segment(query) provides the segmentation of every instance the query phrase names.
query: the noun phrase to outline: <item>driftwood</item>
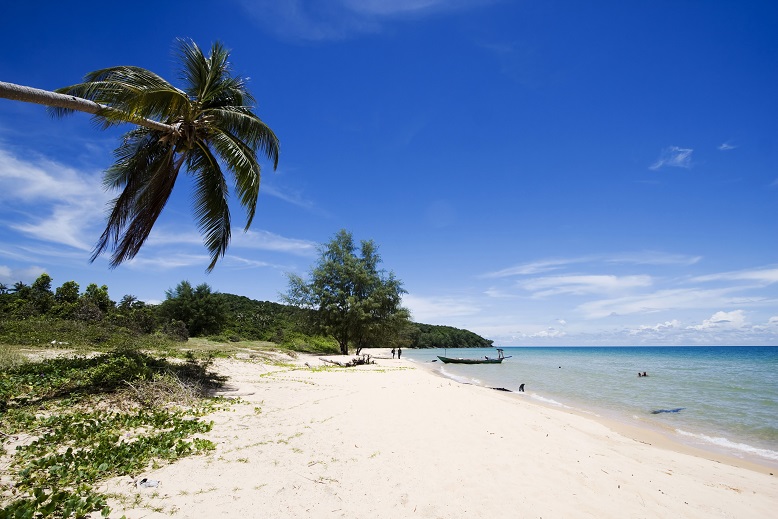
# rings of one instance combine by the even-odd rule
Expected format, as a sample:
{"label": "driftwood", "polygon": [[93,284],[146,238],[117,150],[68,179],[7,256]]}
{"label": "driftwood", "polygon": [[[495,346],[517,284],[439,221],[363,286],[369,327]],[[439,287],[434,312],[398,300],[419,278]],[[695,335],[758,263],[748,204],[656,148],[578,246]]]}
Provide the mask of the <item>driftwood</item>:
{"label": "driftwood", "polygon": [[353,357],[350,361],[346,362],[337,361],[320,357],[319,359],[323,362],[335,365],[342,367],[352,367],[360,365],[375,364],[375,362],[371,361],[371,357],[369,354],[365,354],[360,357]]}

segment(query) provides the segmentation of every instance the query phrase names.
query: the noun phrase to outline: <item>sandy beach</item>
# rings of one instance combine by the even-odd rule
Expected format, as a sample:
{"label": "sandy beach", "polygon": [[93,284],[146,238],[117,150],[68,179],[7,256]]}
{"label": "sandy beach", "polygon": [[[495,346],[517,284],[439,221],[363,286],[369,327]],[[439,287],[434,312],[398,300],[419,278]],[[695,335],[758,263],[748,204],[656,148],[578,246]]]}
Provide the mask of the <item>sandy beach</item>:
{"label": "sandy beach", "polygon": [[778,485],[772,469],[716,459],[703,453],[681,452],[647,436],[641,437],[583,416],[539,405],[520,395],[449,381],[405,360],[378,359],[375,365],[330,369],[316,356],[299,356],[286,367],[271,366],[254,360],[218,360],[215,368],[231,378],[225,395],[241,399],[227,410],[209,416],[215,425],[207,437],[218,445],[212,454],[187,458],[141,475],[159,485],[140,489],[131,478],[115,478],[99,489],[114,494],[111,517],[144,518],[196,518],[219,517],[268,518],[397,518],[608,517],[773,518],[778,505]]}

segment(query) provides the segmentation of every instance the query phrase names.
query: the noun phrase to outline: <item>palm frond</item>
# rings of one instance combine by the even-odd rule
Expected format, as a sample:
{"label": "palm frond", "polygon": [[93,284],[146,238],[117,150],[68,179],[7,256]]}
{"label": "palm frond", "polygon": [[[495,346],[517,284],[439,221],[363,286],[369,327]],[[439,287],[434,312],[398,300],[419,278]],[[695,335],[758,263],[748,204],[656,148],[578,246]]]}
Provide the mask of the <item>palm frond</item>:
{"label": "palm frond", "polygon": [[229,194],[227,184],[217,159],[204,144],[200,143],[196,148],[190,150],[187,160],[187,169],[195,176],[194,207],[193,207],[199,230],[204,237],[204,244],[211,254],[211,262],[206,270],[210,272],[221,257],[225,255],[231,237],[230,213],[228,204]]}
{"label": "palm frond", "polygon": [[[57,92],[94,101],[111,108],[96,115],[105,126],[142,118],[148,118],[163,121],[169,121],[189,108],[190,103],[186,93],[178,89],[156,74],[140,67],[120,66],[103,69],[87,74],[83,83],[61,88]],[[65,115],[71,112],[63,109],[52,109],[53,115]]]}
{"label": "palm frond", "polygon": [[204,111],[203,115],[214,117],[215,121],[213,125],[235,136],[253,149],[257,149],[266,157],[273,162],[273,168],[277,169],[280,151],[280,144],[279,140],[272,130],[255,114],[247,107],[233,107],[212,108]]}
{"label": "palm frond", "polygon": [[228,169],[232,172],[238,197],[247,214],[247,219],[245,230],[249,229],[255,215],[261,179],[261,169],[253,149],[229,133],[219,132],[212,135],[210,142],[221,160],[225,163]]}
{"label": "palm frond", "polygon": [[93,252],[92,262],[107,249],[114,250],[109,264],[113,269],[124,261],[135,257],[150,233],[153,226],[167,202],[174,186],[181,164],[181,160],[175,160],[175,151],[173,147],[154,139],[148,139],[145,148],[125,161],[118,161],[107,173],[106,180],[112,179],[116,186],[124,184],[123,192],[113,201],[113,208],[108,218],[106,228]]}

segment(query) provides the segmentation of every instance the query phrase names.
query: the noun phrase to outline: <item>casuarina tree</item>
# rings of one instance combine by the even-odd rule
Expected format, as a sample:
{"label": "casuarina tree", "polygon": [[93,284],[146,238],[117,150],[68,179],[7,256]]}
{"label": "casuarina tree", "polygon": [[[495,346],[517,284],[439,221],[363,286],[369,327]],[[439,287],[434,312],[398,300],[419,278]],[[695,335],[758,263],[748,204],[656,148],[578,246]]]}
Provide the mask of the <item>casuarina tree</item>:
{"label": "casuarina tree", "polygon": [[359,255],[351,233],[341,230],[330,242],[320,248],[320,257],[316,266],[312,269],[309,282],[294,274],[289,274],[289,289],[284,298],[289,304],[313,310],[314,319],[323,331],[337,340],[342,354],[348,354],[350,344],[359,352],[363,347],[375,345],[409,320],[409,312],[401,306],[401,296],[405,292],[400,281],[394,275],[378,268],[381,260],[373,241],[361,241]]}

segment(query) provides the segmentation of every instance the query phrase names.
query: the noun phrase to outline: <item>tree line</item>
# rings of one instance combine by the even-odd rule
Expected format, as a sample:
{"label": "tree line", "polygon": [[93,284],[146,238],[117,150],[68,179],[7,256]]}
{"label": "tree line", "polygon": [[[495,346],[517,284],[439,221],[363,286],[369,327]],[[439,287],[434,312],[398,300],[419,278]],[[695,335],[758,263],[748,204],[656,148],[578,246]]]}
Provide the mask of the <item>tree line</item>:
{"label": "tree line", "polygon": [[[275,302],[254,300],[244,296],[217,292],[205,283],[194,286],[189,281],[182,281],[166,292],[166,299],[159,305],[148,304],[128,293],[115,302],[110,296],[108,286],[91,283],[84,290],[76,281],[68,281],[53,289],[51,277],[44,272],[30,285],[20,282],[10,285],[0,283],[0,343],[40,345],[69,338],[61,332],[70,329],[66,324],[79,324],[78,333],[84,335],[83,339],[95,343],[109,342],[111,334],[125,333],[135,337],[146,335],[159,335],[170,339],[183,341],[191,337],[206,337],[221,341],[268,341],[300,351],[323,352],[341,351],[334,337],[327,335],[317,323],[315,310]],[[402,327],[394,329],[384,342],[362,343],[362,347],[381,347],[400,346],[405,348],[468,347],[490,347],[492,342],[467,330],[406,321]],[[350,343],[351,351],[356,351],[357,343]]]}

